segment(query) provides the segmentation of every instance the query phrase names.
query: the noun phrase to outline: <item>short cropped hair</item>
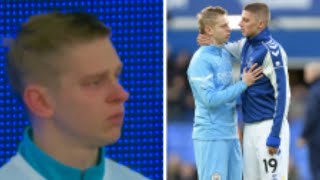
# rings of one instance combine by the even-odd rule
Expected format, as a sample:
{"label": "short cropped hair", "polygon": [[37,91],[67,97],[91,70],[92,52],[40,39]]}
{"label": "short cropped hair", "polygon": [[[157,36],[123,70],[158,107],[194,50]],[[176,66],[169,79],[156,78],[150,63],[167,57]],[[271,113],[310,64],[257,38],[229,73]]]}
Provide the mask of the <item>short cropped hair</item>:
{"label": "short cropped hair", "polygon": [[199,30],[200,33],[203,34],[205,33],[205,26],[208,25],[214,26],[216,24],[216,20],[218,16],[225,15],[227,14],[227,11],[223,8],[219,6],[214,6],[216,7],[210,6],[205,8],[201,11],[201,12],[197,14]]}
{"label": "short cropped hair", "polygon": [[25,23],[22,26],[16,37],[11,44],[9,48],[7,66],[7,73],[11,84],[14,91],[19,94],[22,95],[28,81],[35,82],[48,87],[53,87],[57,85],[59,76],[61,75],[63,67],[63,63],[61,58],[59,59],[58,55],[63,53],[64,49],[79,43],[83,43],[89,41],[102,37],[108,37],[111,32],[110,28],[106,26],[95,17],[86,13],[79,12],[75,13],[63,13],[55,12],[53,13],[43,14],[33,16]]}
{"label": "short cropped hair", "polygon": [[247,4],[244,8],[244,10],[252,13],[256,15],[258,19],[259,19],[265,22],[265,23],[267,27],[270,21],[271,17],[271,16],[269,8],[266,3],[255,2],[257,3],[253,3]]}

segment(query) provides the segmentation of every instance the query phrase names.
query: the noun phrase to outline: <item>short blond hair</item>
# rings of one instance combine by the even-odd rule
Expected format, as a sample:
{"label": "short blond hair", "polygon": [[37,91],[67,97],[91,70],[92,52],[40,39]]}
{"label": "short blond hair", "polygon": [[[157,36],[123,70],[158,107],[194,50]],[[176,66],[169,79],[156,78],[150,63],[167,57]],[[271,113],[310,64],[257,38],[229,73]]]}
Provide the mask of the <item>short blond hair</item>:
{"label": "short blond hair", "polygon": [[207,6],[209,7],[204,8],[201,12],[197,14],[199,30],[200,33],[203,34],[205,33],[205,26],[208,25],[214,26],[216,24],[216,20],[218,16],[225,15],[227,14],[227,11],[223,8],[219,6],[214,6],[216,7],[211,6]]}
{"label": "short blond hair", "polygon": [[32,81],[42,85],[52,87],[56,86],[63,67],[62,61],[58,55],[66,48],[78,43],[84,43],[101,37],[108,37],[111,31],[109,27],[107,27],[94,16],[84,13],[66,13],[66,14],[56,12],[52,13],[37,15],[31,17],[27,22],[23,24],[15,39],[11,44],[8,54],[7,71],[9,79],[14,91],[22,95],[28,80]]}
{"label": "short blond hair", "polygon": [[268,5],[264,3],[258,2],[254,3],[247,4],[244,8],[244,10],[252,13],[256,15],[258,19],[259,19],[265,22],[265,23],[267,27],[271,19],[271,14]]}

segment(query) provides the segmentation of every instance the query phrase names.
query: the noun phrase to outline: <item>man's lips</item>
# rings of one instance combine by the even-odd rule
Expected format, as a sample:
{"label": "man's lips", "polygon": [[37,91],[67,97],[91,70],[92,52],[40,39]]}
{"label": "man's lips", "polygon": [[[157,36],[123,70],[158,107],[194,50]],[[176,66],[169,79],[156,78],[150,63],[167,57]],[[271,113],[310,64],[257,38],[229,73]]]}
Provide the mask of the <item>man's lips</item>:
{"label": "man's lips", "polygon": [[123,123],[124,116],[124,112],[119,112],[115,113],[111,115],[107,118],[108,121],[115,125],[122,125]]}

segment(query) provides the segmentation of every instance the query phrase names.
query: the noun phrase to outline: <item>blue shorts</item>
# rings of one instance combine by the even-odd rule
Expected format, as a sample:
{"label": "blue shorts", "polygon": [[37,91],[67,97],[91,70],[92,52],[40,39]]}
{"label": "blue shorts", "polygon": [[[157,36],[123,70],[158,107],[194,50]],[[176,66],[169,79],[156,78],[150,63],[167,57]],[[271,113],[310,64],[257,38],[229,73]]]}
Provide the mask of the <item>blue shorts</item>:
{"label": "blue shorts", "polygon": [[195,157],[198,174],[199,180],[242,180],[243,165],[242,158],[242,154],[239,139],[232,139],[230,140],[209,140],[211,141],[203,140],[193,140],[194,146]]}

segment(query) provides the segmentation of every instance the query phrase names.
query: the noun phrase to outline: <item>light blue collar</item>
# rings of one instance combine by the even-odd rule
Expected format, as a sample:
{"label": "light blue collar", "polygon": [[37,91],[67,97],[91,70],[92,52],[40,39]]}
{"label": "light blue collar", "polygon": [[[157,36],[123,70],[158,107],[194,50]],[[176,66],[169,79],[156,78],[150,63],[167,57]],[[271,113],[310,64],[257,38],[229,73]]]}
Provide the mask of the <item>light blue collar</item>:
{"label": "light blue collar", "polygon": [[104,148],[99,148],[99,159],[96,165],[89,168],[83,171],[79,169],[64,165],[51,157],[39,148],[32,140],[32,129],[28,127],[25,131],[23,139],[19,146],[19,152],[26,161],[40,174],[47,179],[73,179],[78,180],[76,179],[87,180],[99,180],[103,179],[105,166]]}
{"label": "light blue collar", "polygon": [[212,45],[204,46],[200,46],[207,51],[210,51],[212,55],[216,55],[221,56],[222,52],[223,46],[218,46],[214,44],[210,44]]}

